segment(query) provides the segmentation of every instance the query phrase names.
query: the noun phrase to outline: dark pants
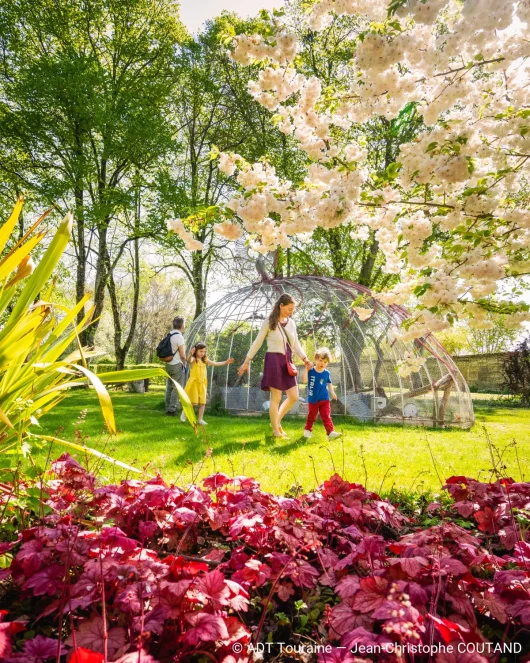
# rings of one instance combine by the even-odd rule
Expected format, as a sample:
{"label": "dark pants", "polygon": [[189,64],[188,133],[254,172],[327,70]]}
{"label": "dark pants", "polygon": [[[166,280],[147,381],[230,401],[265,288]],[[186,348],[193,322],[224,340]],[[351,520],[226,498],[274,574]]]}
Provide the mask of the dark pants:
{"label": "dark pants", "polygon": [[305,430],[311,431],[319,413],[326,430],[327,435],[335,429],[331,418],[331,409],[329,400],[323,400],[316,403],[308,403],[308,415],[305,427]]}
{"label": "dark pants", "polygon": [[[172,380],[168,378],[166,381],[165,404],[166,412],[175,412],[179,403],[178,393]],[[182,363],[174,365],[170,364],[166,365],[166,371],[171,378],[183,386],[184,372]]]}

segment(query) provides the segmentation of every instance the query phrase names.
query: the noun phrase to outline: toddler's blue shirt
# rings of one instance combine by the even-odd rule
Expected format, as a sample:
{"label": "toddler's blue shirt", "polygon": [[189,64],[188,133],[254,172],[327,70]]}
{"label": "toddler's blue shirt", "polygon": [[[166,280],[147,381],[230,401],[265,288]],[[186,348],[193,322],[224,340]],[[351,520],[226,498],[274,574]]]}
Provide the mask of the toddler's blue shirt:
{"label": "toddler's blue shirt", "polygon": [[311,368],[308,373],[308,378],[307,399],[309,403],[316,403],[320,401],[329,400],[329,393],[327,387],[331,382],[330,372],[326,369],[321,372],[316,371],[316,368]]}

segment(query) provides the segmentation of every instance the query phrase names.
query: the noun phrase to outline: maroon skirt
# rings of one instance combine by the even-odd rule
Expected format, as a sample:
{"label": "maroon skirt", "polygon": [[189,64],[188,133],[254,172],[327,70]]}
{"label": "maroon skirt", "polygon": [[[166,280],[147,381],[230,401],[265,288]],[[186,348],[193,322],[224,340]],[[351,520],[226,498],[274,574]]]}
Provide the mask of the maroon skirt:
{"label": "maroon skirt", "polygon": [[285,391],[297,385],[297,381],[296,376],[289,375],[287,368],[287,358],[291,361],[291,352],[289,347],[287,347],[287,356],[282,353],[272,353],[268,352],[265,354],[264,369],[261,385],[261,389],[265,391],[269,391],[271,387],[281,391]]}

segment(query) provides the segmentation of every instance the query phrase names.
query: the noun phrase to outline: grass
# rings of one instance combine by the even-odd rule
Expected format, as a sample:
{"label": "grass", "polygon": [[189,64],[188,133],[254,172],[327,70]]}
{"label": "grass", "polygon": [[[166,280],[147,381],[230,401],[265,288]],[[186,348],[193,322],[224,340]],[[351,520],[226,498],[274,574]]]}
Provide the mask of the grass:
{"label": "grass", "polygon": [[[290,434],[290,440],[272,441],[267,417],[206,416],[210,425],[196,436],[189,425],[165,416],[162,391],[140,394],[114,392],[112,396],[119,433],[111,440],[105,431],[95,393],[91,391],[74,391],[51,413],[41,419],[42,433],[73,441],[80,438],[85,444],[144,471],[150,477],[158,471],[168,480],[184,484],[218,471],[233,475],[246,475],[256,478],[264,489],[280,495],[297,483],[308,491],[329,477],[335,469],[349,480],[366,484],[371,490],[387,492],[393,487],[408,490],[437,490],[441,480],[458,473],[487,480],[491,475],[492,461],[487,436],[491,438],[494,453],[502,456],[505,472],[517,481],[530,477],[530,418],[527,410],[475,405],[477,423],[470,431],[438,430],[386,425],[360,424],[336,417],[335,427],[343,432],[343,438],[329,443],[320,420],[315,427],[312,439],[302,438],[303,420],[298,418],[287,419],[283,428]],[[123,478],[124,473],[106,462],[99,466],[98,475],[103,482]],[[50,458],[58,457],[65,449],[55,444]],[[213,449],[211,457],[205,457],[209,448]],[[86,418],[79,414],[86,409]]]}

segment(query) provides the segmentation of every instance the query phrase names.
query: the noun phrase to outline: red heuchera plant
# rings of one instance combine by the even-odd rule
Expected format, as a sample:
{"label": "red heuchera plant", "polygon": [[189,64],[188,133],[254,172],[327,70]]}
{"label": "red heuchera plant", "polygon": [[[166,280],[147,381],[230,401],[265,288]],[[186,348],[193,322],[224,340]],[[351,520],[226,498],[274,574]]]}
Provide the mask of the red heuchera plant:
{"label": "red heuchera plant", "polygon": [[[262,491],[254,479],[217,474],[186,490],[165,483],[160,476],[148,481],[127,480],[118,485],[96,487],[95,479],[67,454],[52,465],[55,477],[46,488],[46,504],[53,510],[41,524],[21,532],[18,541],[9,544],[13,558],[5,584],[11,606],[0,624],[0,657],[1,661],[39,663],[64,656],[73,663],[100,663],[104,661],[156,663],[212,660],[224,663],[249,662],[259,641],[326,644],[329,651],[319,654],[319,662],[406,661],[389,646],[365,658],[349,653],[353,647],[366,646],[470,643],[485,651],[465,658],[468,663],[495,661],[494,643],[527,640],[530,623],[530,544],[522,524],[530,520],[530,485],[508,481],[486,484],[462,477],[452,477],[445,486],[455,501],[450,512],[439,511],[436,525],[426,528],[404,516],[395,506],[359,485],[334,476],[313,493],[296,498],[276,497]],[[437,654],[437,663],[465,660]],[[414,661],[434,660],[416,653]]]}

